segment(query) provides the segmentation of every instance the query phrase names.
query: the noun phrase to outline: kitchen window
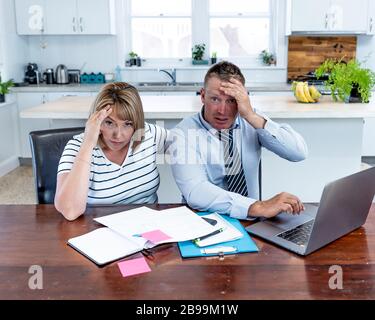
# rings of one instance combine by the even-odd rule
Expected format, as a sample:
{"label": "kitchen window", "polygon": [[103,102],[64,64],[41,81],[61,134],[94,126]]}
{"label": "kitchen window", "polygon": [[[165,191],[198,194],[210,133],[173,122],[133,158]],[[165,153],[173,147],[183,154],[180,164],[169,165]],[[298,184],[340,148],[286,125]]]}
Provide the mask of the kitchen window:
{"label": "kitchen window", "polygon": [[269,0],[257,1],[229,0],[209,0],[210,30],[210,52],[217,52],[218,56],[232,58],[236,57],[247,58],[252,58],[257,57],[262,50],[270,51],[271,43],[270,33],[271,21],[271,9]]}
{"label": "kitchen window", "polygon": [[137,53],[143,58],[169,58],[188,57],[191,53],[191,6],[191,0],[131,0],[131,50]]}
{"label": "kitchen window", "polygon": [[262,50],[270,51],[275,53],[277,28],[275,28],[276,14],[276,0],[245,1],[241,0],[127,0],[127,10],[126,35],[125,40],[127,53],[133,51],[146,60],[147,65],[162,63],[180,65],[191,65],[191,49],[193,44],[206,43],[205,59],[209,58],[213,52],[217,52],[217,56],[221,59],[228,59],[243,66],[259,65],[259,55]]}

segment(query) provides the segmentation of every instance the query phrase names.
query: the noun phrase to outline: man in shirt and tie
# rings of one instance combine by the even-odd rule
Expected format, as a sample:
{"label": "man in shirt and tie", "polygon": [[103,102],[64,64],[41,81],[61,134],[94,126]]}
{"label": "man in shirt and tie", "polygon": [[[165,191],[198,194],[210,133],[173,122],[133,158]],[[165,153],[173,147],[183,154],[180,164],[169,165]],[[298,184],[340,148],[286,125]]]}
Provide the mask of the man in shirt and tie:
{"label": "man in shirt and tie", "polygon": [[300,161],[305,159],[307,155],[307,147],[303,138],[287,124],[278,124],[254,109],[251,104],[245,85],[245,79],[239,68],[234,64],[224,61],[212,66],[208,71],[204,80],[204,87],[201,91],[202,110],[197,114],[184,119],[171,132],[173,141],[170,151],[172,171],[177,184],[185,200],[190,207],[203,211],[214,211],[220,213],[226,213],[235,218],[243,219],[259,217],[272,217],[283,211],[296,214],[304,210],[304,206],[296,196],[283,192],[270,199],[259,201],[258,171],[261,154],[261,146],[290,161]]}

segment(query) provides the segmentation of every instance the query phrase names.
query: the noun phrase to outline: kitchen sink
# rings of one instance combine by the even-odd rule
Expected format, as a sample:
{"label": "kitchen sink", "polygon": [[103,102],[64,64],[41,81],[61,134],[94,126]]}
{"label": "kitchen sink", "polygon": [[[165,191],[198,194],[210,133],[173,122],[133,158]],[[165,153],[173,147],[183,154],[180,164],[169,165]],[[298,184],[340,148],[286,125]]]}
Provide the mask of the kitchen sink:
{"label": "kitchen sink", "polygon": [[203,83],[195,82],[179,82],[175,85],[180,86],[196,86],[200,87],[203,86]]}
{"label": "kitchen sink", "polygon": [[141,82],[137,84],[139,85],[137,86],[146,86],[144,87],[149,86],[171,86],[173,85],[169,82]]}
{"label": "kitchen sink", "polygon": [[175,87],[182,86],[195,86],[200,87],[204,84],[203,83],[195,82],[178,82],[174,85],[170,82],[141,82],[136,85],[143,87],[150,87],[163,86],[172,87],[177,86]]}

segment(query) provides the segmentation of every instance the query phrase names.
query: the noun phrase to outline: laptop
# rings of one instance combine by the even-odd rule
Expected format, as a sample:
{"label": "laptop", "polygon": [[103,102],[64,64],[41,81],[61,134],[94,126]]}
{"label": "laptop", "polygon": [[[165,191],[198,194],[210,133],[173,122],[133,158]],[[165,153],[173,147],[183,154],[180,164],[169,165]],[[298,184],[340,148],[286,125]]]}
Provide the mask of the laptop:
{"label": "laptop", "polygon": [[300,255],[307,255],[317,250],[333,241],[358,228],[364,224],[367,218],[375,193],[375,167],[353,174],[327,184],[324,188],[319,205],[308,204],[304,204],[305,210],[299,215],[294,215],[283,212],[272,218],[263,220],[247,227],[246,230],[251,234],[262,238],[296,253]]}

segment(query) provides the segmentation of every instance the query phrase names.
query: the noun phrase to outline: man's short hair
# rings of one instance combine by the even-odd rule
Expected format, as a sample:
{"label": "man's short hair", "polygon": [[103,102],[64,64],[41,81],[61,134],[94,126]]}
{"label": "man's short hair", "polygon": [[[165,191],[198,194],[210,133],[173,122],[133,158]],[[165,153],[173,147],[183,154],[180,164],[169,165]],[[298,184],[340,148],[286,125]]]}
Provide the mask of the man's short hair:
{"label": "man's short hair", "polygon": [[234,78],[238,80],[244,85],[245,85],[245,78],[242,73],[239,67],[227,61],[221,61],[221,62],[214,64],[207,72],[204,79],[204,87],[206,87],[208,80],[213,77],[216,77],[224,81],[228,81],[231,79],[229,78]]}

